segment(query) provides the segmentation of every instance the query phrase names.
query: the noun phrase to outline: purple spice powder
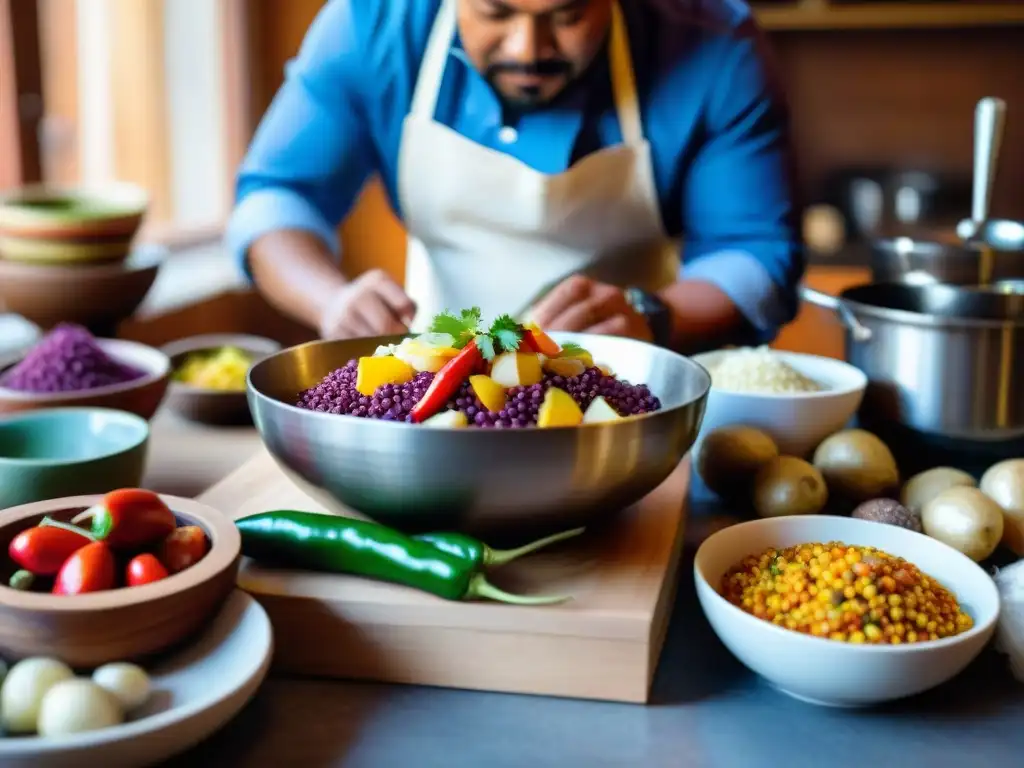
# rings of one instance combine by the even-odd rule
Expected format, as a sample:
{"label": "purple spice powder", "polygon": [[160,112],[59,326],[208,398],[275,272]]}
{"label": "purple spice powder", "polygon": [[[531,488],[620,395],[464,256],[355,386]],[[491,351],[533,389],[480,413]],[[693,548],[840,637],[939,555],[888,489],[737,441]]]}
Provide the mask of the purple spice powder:
{"label": "purple spice powder", "polygon": [[72,324],[60,324],[53,329],[16,365],[0,377],[0,387],[36,394],[74,392],[125,383],[143,377],[145,372],[114,360],[100,347],[94,337],[83,327]]}
{"label": "purple spice powder", "polygon": [[[545,373],[542,381],[529,387],[516,387],[508,391],[506,407],[501,412],[489,412],[474,395],[468,382],[464,383],[448,403],[448,408],[464,412],[472,425],[488,428],[522,428],[536,425],[540,407],[547,389],[553,386],[564,390],[571,395],[582,410],[586,410],[596,397],[601,396],[621,415],[643,414],[659,410],[662,405],[646,385],[634,385],[603,373],[598,368],[590,368],[580,375],[571,378]],[[300,394],[296,406],[308,410],[392,421],[409,421],[412,408],[425,393],[435,374],[420,372],[411,381],[401,385],[382,385],[370,398],[356,391],[357,361],[352,359],[343,367],[326,376],[320,383]]]}

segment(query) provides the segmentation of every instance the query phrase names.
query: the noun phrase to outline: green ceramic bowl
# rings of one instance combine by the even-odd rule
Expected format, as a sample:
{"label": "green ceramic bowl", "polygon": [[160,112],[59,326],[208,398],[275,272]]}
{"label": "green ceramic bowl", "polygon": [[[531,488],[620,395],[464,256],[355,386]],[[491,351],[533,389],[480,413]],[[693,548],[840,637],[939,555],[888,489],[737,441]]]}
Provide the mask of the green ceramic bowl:
{"label": "green ceramic bowl", "polygon": [[28,186],[0,196],[0,258],[12,261],[51,264],[71,264],[116,261],[126,258],[149,204],[149,194],[141,187],[123,182],[104,185],[62,188],[45,185]]}
{"label": "green ceramic bowl", "polygon": [[62,408],[31,411],[0,418],[0,509],[43,500],[89,494],[101,494],[121,487],[137,487],[141,484],[146,462],[150,430],[146,420],[127,412],[98,408]]}

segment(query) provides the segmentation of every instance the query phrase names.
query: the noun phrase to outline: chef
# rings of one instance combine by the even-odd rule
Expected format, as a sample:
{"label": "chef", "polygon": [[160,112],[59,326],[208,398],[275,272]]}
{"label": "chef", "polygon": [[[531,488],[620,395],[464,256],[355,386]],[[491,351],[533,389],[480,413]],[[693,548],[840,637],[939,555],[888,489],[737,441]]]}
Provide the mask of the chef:
{"label": "chef", "polygon": [[[627,336],[690,351],[729,343],[763,343],[795,316],[795,288],[804,270],[790,185],[785,108],[773,88],[762,39],[744,2],[728,0],[329,0],[317,15],[241,166],[227,243],[267,300],[332,339],[422,331],[439,311],[479,306],[487,319],[504,312],[548,328]],[[338,224],[347,216],[367,179],[378,174],[409,236],[404,287],[377,269],[348,281],[339,270]]]}

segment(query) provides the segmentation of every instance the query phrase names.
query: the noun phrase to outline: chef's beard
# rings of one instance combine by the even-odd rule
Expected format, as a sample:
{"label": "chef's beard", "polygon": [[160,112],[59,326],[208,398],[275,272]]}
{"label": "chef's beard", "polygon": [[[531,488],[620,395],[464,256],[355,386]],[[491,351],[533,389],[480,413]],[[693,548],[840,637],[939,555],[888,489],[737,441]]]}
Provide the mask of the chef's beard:
{"label": "chef's beard", "polygon": [[[573,68],[570,62],[559,59],[548,59],[527,64],[498,62],[489,66],[485,73],[485,78],[500,97],[506,107],[524,112],[538,109],[549,104],[566,91],[573,79]],[[510,91],[500,86],[500,75],[508,74],[535,75],[559,84],[558,89],[552,90],[544,85],[518,87]]]}

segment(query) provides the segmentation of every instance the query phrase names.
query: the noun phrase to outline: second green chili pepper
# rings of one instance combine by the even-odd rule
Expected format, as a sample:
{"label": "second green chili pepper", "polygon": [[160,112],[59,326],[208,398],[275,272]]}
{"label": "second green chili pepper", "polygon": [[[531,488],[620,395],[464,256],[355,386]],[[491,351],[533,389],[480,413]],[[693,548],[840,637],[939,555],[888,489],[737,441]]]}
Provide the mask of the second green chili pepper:
{"label": "second green chili pepper", "polygon": [[518,605],[541,605],[566,601],[568,597],[524,596],[509,594],[488,583],[479,566],[472,561],[441,550],[428,542],[415,539],[379,524],[339,516],[289,510],[279,510],[250,515],[236,521],[242,540],[242,554],[255,560],[286,566],[358,575],[408,586],[454,601],[482,598]]}
{"label": "second green chili pepper", "polygon": [[432,533],[416,535],[411,538],[430,543],[441,551],[451,554],[476,566],[484,568],[502,566],[518,558],[554,544],[582,534],[585,529],[581,527],[549,536],[512,550],[499,550],[493,549],[477,539],[464,534],[454,533]]}

